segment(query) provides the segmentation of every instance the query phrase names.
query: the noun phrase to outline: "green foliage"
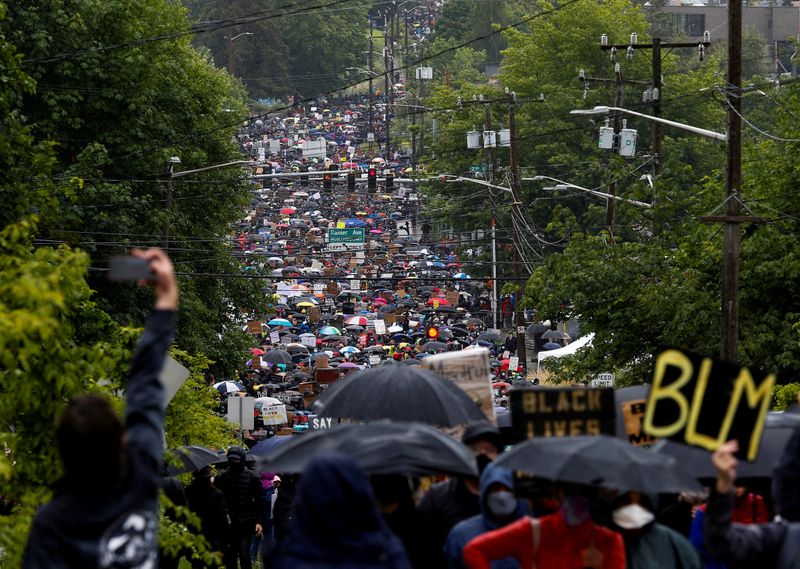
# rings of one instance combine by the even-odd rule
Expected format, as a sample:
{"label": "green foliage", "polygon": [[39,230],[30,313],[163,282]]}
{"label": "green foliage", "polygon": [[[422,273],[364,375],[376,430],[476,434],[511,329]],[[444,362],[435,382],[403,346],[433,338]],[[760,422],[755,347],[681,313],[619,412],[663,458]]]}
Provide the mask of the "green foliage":
{"label": "green foliage", "polygon": [[214,413],[219,405],[218,392],[209,386],[205,378],[205,373],[210,363],[209,359],[203,356],[194,356],[182,351],[173,349],[170,354],[190,370],[191,374],[168,406],[165,422],[167,448],[175,448],[186,445],[199,445],[211,448],[221,449],[235,443],[234,428],[226,419]]}
{"label": "green foliage", "polygon": [[776,385],[773,391],[773,397],[772,410],[779,411],[785,411],[785,410],[798,402],[798,395],[800,395],[800,383],[788,383],[790,384]]}
{"label": "green foliage", "polygon": [[[37,83],[36,90],[21,98],[21,112],[35,123],[38,135],[57,141],[57,179],[74,179],[69,188],[44,192],[51,201],[36,208],[43,211],[39,237],[66,242],[89,253],[92,266],[104,266],[109,256],[123,253],[131,246],[155,246],[167,224],[170,228],[173,261],[186,273],[237,273],[240,265],[231,258],[227,241],[231,224],[238,220],[249,201],[250,184],[239,168],[224,168],[173,179],[174,204],[170,211],[165,210],[167,159],[177,154],[181,160],[179,171],[226,163],[241,158],[232,140],[239,118],[245,114],[240,90],[225,72],[214,68],[207,54],[194,50],[187,35],[160,41],[142,41],[143,37],[184,33],[188,29],[187,12],[180,5],[162,0],[147,0],[140,2],[81,0],[67,4],[61,0],[36,0],[12,5],[1,29],[26,56],[25,70]],[[184,350],[209,354],[217,374],[235,369],[243,340],[232,318],[231,304],[246,310],[255,307],[260,293],[254,281],[190,277],[181,283],[185,294],[176,340]],[[89,285],[98,292],[97,304],[123,324],[141,322],[149,309],[149,297],[133,286],[109,283],[102,273],[92,273]],[[28,181],[23,172],[12,171],[17,178]]]}

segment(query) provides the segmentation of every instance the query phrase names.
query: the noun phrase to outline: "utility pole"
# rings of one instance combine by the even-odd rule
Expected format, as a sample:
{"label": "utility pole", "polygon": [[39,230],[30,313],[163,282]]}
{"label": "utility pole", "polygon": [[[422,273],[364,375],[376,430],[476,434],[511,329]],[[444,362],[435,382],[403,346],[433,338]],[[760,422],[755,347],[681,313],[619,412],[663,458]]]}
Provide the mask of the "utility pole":
{"label": "utility pole", "polygon": [[[620,108],[624,106],[624,90],[620,64],[615,64],[615,85],[614,106]],[[606,212],[606,225],[611,242],[614,243],[613,228],[615,220],[615,208],[616,200],[608,198]],[[614,137],[613,152],[618,152],[620,147],[619,134],[622,129],[622,113],[618,112],[614,112],[613,123]],[[616,176],[609,185],[609,192],[612,196],[616,196],[617,190]]]}
{"label": "utility pole", "polygon": [[728,135],[727,148],[727,166],[723,255],[722,279],[721,360],[735,364],[738,358],[738,329],[739,311],[738,288],[740,265],[740,225],[741,205],[740,196],[742,180],[741,169],[741,82],[742,63],[741,52],[742,8],[741,2],[730,1],[728,7],[728,73],[727,102],[729,106],[727,114]]}
{"label": "utility pole", "polygon": [[385,149],[387,162],[391,160],[391,142],[390,125],[391,121],[390,117],[392,108],[393,98],[392,94],[393,88],[390,79],[390,75],[392,71],[390,62],[392,58],[390,52],[392,44],[392,39],[391,34],[393,13],[389,13],[389,18],[385,27],[384,42],[384,59],[385,81],[385,95],[387,103],[385,107]]}
{"label": "utility pole", "polygon": [[[625,50],[627,59],[631,61],[636,50],[645,49],[650,49],[652,58],[652,90],[647,91],[646,98],[652,105],[652,116],[661,117],[662,79],[661,65],[662,61],[662,48],[672,49],[677,48],[697,48],[702,61],[706,48],[710,46],[710,34],[707,30],[703,36],[703,42],[663,42],[658,38],[653,38],[650,44],[639,44],[636,32],[631,34],[629,44],[608,44],[608,38],[606,34],[601,35],[601,50],[611,51],[613,61],[618,50]],[[651,145],[654,168],[654,173],[658,174],[661,162],[661,139],[659,123],[653,121],[651,129],[652,138]]]}
{"label": "utility pole", "polygon": [[512,215],[512,232],[514,247],[514,277],[520,288],[516,296],[514,324],[516,328],[517,348],[517,355],[527,371],[526,347],[525,342],[525,324],[524,313],[520,308],[520,304],[523,294],[524,287],[521,268],[522,262],[522,243],[520,238],[522,215],[520,209],[522,192],[521,183],[517,158],[515,106],[516,102],[516,93],[508,93],[509,136],[510,140],[509,155],[509,165],[511,177]]}
{"label": "utility pole", "polygon": [[165,209],[166,213],[162,239],[162,246],[164,250],[168,250],[170,237],[171,216],[173,201],[174,165],[180,163],[179,157],[173,157],[169,159],[167,172],[168,176],[167,181],[167,189],[165,199]]}
{"label": "utility pole", "polygon": [[372,158],[371,148],[372,140],[370,140],[370,134],[374,133],[373,118],[373,99],[374,95],[373,80],[373,21],[370,17],[369,24],[369,41],[368,64],[369,77],[368,114],[367,141],[368,147],[368,156]]}
{"label": "utility pole", "polygon": [[[493,329],[498,329],[498,295],[497,266],[497,248],[496,225],[496,199],[494,191],[490,186],[489,190],[490,194],[492,212],[491,225],[492,249],[492,275],[493,281],[491,302]],[[494,184],[494,173],[495,169],[493,147],[491,146],[485,146],[486,152],[486,170],[487,180],[490,184]],[[492,131],[492,122],[490,102],[483,99],[483,95],[481,95],[479,100],[484,104],[484,131]]]}
{"label": "utility pole", "polygon": [[229,75],[233,75],[233,41],[232,36],[230,33],[226,36],[227,38],[227,70]]}

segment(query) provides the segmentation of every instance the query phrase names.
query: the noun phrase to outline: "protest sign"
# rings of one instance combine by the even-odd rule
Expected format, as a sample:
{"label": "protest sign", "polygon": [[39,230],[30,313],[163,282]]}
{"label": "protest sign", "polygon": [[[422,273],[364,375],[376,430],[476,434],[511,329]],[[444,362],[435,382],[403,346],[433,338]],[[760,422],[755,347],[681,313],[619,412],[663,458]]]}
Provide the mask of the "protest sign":
{"label": "protest sign", "polygon": [[765,422],[776,379],[774,374],[756,378],[748,369],[675,349],[666,349],[656,356],[650,393],[647,401],[643,426],[646,434],[661,438],[667,438],[713,451],[729,440],[739,440],[739,457],[753,462],[758,455]]}
{"label": "protest sign", "polygon": [[428,356],[422,360],[421,366],[451,381],[455,384],[480,406],[485,416],[491,421],[495,422],[495,414],[489,363],[489,352],[485,348],[473,349],[475,350],[451,352]]}
{"label": "protest sign", "polygon": [[509,363],[508,370],[511,372],[515,372],[518,370],[519,366],[519,357],[514,356],[509,358]]}
{"label": "protest sign", "polygon": [[514,389],[509,392],[512,417],[512,428],[515,434],[521,438],[607,434],[615,435],[615,404],[613,389],[559,388]]}
{"label": "protest sign", "polygon": [[266,406],[261,408],[261,416],[264,425],[280,425],[285,424],[288,422],[286,406],[282,404]]}
{"label": "protest sign", "polygon": [[242,430],[248,429],[251,430],[254,428],[254,405],[255,399],[251,397],[228,397],[227,421],[239,425]]}
{"label": "protest sign", "polygon": [[448,291],[446,294],[446,298],[449,304],[454,307],[458,305],[459,301],[459,293],[456,291]]}
{"label": "protest sign", "polygon": [[280,342],[280,333],[277,331],[274,331],[270,332],[270,342],[273,344],[279,344]]}
{"label": "protest sign", "polygon": [[316,346],[316,338],[312,335],[302,335],[300,336],[301,344],[303,345],[311,348],[315,348]]}
{"label": "protest sign", "polygon": [[373,321],[375,332],[380,335],[386,334],[386,328],[384,320],[380,319],[377,319]]}
{"label": "protest sign", "polygon": [[247,324],[247,334],[261,334],[262,330],[261,322],[257,321],[249,321]]}
{"label": "protest sign", "polygon": [[164,394],[163,405],[165,409],[169,403],[186,380],[191,375],[189,370],[170,356],[167,355],[159,377],[164,388]]}
{"label": "protest sign", "polygon": [[321,309],[318,305],[310,308],[308,312],[309,318],[310,323],[318,323],[321,319]]}
{"label": "protest sign", "polygon": [[381,359],[379,355],[369,355],[368,358],[368,363],[373,366],[378,365],[381,361]]}
{"label": "protest sign", "polygon": [[621,410],[623,417],[625,429],[629,442],[635,446],[648,446],[653,444],[657,440],[643,431],[643,425],[646,406],[646,399],[635,400],[625,401],[620,404]]}

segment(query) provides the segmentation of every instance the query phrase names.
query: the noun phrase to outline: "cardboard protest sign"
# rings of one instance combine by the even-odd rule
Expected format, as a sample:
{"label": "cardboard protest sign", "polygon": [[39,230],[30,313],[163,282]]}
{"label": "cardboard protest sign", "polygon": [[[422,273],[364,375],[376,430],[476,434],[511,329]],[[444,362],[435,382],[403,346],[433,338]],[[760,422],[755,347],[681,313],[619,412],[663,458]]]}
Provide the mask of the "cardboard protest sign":
{"label": "cardboard protest sign", "polygon": [[615,434],[615,404],[613,389],[559,388],[514,389],[509,392],[512,417],[512,428],[515,434],[521,438],[586,435]]}
{"label": "cardboard protest sign", "polygon": [[647,401],[643,426],[645,433],[657,437],[667,438],[713,451],[729,440],[739,440],[740,457],[751,462],[758,456],[762,435],[776,377],[772,374],[756,378],[748,369],[675,349],[666,349],[656,356],[650,393]]}
{"label": "cardboard protest sign", "polygon": [[273,344],[279,344],[280,342],[280,333],[277,331],[274,331],[270,332],[270,342]]}
{"label": "cardboard protest sign", "polygon": [[489,351],[483,348],[465,351],[450,352],[428,356],[422,360],[421,366],[451,381],[455,384],[480,406],[486,418],[492,422],[496,421],[489,365]]}
{"label": "cardboard protest sign", "polygon": [[262,330],[261,322],[257,321],[249,321],[247,324],[247,334],[261,334]]}
{"label": "cardboard protest sign", "polygon": [[300,338],[302,346],[303,345],[312,348],[316,348],[316,338],[312,336],[302,335]]}
{"label": "cardboard protest sign", "polygon": [[509,363],[508,370],[512,372],[514,372],[518,370],[519,366],[519,357],[515,356],[509,358]]}
{"label": "cardboard protest sign", "polygon": [[643,427],[646,405],[646,400],[640,399],[638,400],[625,401],[620,404],[623,417],[625,429],[629,442],[635,446],[650,446],[657,440],[653,437],[645,433]]}
{"label": "cardboard protest sign", "polygon": [[448,291],[446,294],[446,298],[449,304],[453,306],[457,306],[459,302],[459,293],[456,291]]}
{"label": "cardboard protest sign", "polygon": [[319,306],[314,307],[310,308],[308,313],[309,315],[309,319],[310,323],[316,323],[320,321],[321,317],[321,310]]}
{"label": "cardboard protest sign", "polygon": [[264,406],[261,410],[261,416],[264,425],[282,425],[287,423],[288,421],[286,406],[282,404],[276,405]]}

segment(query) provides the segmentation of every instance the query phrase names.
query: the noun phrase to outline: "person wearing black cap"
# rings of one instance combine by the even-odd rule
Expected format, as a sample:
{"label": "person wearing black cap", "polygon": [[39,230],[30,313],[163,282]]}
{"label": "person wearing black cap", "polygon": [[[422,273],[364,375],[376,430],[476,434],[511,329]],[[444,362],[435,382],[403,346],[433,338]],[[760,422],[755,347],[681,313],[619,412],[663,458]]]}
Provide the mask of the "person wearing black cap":
{"label": "person wearing black cap", "polygon": [[231,532],[224,555],[225,569],[238,569],[237,557],[241,565],[241,569],[251,569],[250,547],[253,536],[261,536],[262,528],[258,522],[262,517],[263,502],[262,498],[263,490],[259,477],[251,470],[245,467],[245,450],[240,446],[231,446],[227,453],[228,468],[216,478],[216,484],[223,494],[228,507],[231,520]]}
{"label": "person wearing black cap", "polygon": [[[419,510],[428,517],[434,530],[438,546],[437,551],[442,551],[449,532],[458,522],[480,514],[480,488],[478,479],[471,477],[457,477],[433,485],[420,502]],[[476,457],[480,473],[502,452],[502,439],[498,427],[487,421],[478,421],[467,426],[462,436],[462,442],[471,448]],[[435,566],[447,566],[443,556]]]}

